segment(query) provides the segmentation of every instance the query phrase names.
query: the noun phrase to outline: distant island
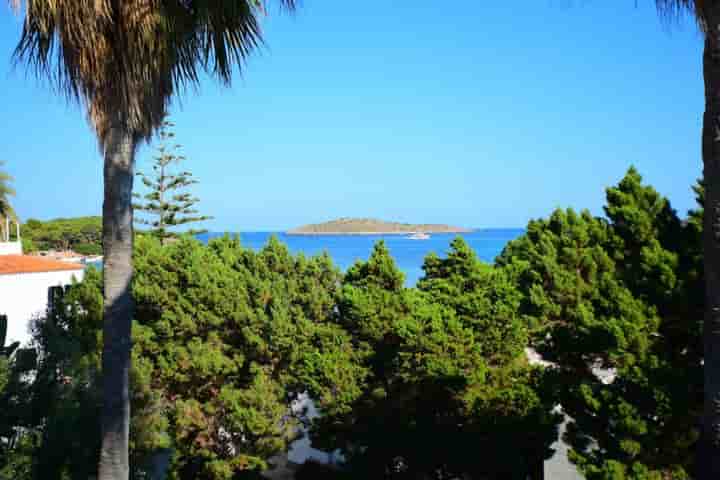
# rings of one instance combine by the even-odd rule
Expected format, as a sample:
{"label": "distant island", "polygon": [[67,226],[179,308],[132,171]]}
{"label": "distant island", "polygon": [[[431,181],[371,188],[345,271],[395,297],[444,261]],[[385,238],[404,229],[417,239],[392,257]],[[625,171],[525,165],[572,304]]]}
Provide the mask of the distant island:
{"label": "distant island", "polygon": [[468,233],[474,230],[465,228],[441,224],[413,224],[393,222],[388,222],[376,219],[364,218],[341,218],[339,219],[317,224],[311,224],[292,229],[285,232],[289,235],[366,235],[389,234],[409,234],[417,232],[432,233]]}

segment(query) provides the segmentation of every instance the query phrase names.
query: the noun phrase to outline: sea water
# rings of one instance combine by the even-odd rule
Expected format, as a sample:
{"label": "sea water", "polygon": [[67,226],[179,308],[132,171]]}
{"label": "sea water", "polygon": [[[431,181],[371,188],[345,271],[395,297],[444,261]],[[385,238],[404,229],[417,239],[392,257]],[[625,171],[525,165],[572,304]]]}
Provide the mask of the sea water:
{"label": "sea water", "polygon": [[[407,286],[413,286],[423,275],[422,267],[424,259],[429,253],[433,252],[440,256],[446,256],[450,243],[456,236],[461,236],[483,261],[492,262],[508,242],[523,234],[523,229],[482,229],[470,233],[456,234],[430,234],[430,238],[423,240],[414,240],[405,235],[290,235],[280,232],[258,232],[228,233],[228,235],[239,235],[241,244],[255,250],[264,246],[273,234],[282,242],[286,244],[291,252],[296,254],[301,252],[308,256],[320,254],[325,251],[330,255],[336,265],[344,271],[358,260],[367,260],[375,243],[381,239],[385,242],[399,269],[405,273]],[[212,232],[198,235],[199,239],[206,242],[210,239],[223,236],[225,233]]]}

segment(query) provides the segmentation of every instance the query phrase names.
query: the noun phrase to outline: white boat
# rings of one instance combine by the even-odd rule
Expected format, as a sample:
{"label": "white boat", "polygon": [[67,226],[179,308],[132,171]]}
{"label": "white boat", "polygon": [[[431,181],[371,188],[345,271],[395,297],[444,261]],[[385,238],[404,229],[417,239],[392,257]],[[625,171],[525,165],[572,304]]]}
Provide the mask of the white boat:
{"label": "white boat", "polygon": [[430,235],[427,234],[423,232],[416,232],[405,238],[413,240],[426,240],[430,238]]}

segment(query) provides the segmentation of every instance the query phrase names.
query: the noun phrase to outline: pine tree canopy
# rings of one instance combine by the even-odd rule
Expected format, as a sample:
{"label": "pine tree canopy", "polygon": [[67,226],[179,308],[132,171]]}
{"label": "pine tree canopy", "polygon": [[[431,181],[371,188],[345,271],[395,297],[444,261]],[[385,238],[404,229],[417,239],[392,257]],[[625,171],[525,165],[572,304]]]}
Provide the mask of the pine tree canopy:
{"label": "pine tree canopy", "polygon": [[[257,252],[242,247],[237,239],[226,237],[203,244],[187,236],[163,247],[162,237],[140,236],[135,252],[132,394],[131,464],[139,479],[159,450],[173,451],[169,477],[178,480],[226,480],[251,477],[268,468],[300,435],[308,434],[313,447],[340,453],[344,463],[335,478],[360,479],[534,478],[552,453],[563,411],[569,421],[564,435],[572,460],[588,480],[675,480],[692,478],[703,397],[701,326],[703,308],[702,229],[702,180],[693,187],[700,205],[684,219],[632,167],[620,182],[606,190],[605,218],[567,208],[530,222],[524,234],[508,244],[494,264],[483,263],[461,237],[453,240],[444,255],[427,255],[418,285],[409,288],[386,243],[377,242],[367,260],[358,261],[342,274],[327,256],[293,255],[275,236]],[[90,269],[81,283],[75,284],[34,328],[38,364],[23,362],[19,355],[0,357],[0,478],[88,478],[97,462],[99,413],[99,378],[103,304],[101,275]],[[308,395],[321,415],[315,419],[293,408],[295,399]],[[540,353],[547,364],[529,364],[528,347]]]}
{"label": "pine tree canopy", "polygon": [[[186,190],[197,183],[189,171],[172,172],[172,166],[187,159],[179,153],[181,145],[172,143],[175,135],[172,129],[175,125],[166,119],[162,124],[158,134],[158,141],[157,154],[154,158],[153,171],[151,176],[142,172],[138,172],[141,182],[148,192],[142,195],[136,193],[132,196],[139,201],[133,205],[133,209],[146,215],[136,217],[135,222],[139,225],[149,226],[149,233],[157,237],[164,243],[169,239],[179,237],[176,228],[187,224],[201,222],[213,219],[209,216],[202,215],[193,207],[200,201]],[[190,233],[200,233],[204,230],[191,230]]]}

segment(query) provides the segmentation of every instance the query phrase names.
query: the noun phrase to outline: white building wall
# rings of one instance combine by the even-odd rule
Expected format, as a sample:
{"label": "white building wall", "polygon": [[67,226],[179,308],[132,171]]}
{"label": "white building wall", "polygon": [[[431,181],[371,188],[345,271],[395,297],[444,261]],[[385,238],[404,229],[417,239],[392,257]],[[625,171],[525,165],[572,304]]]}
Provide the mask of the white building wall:
{"label": "white building wall", "polygon": [[30,328],[33,319],[43,315],[47,309],[48,293],[49,288],[55,286],[63,286],[71,284],[73,276],[78,280],[82,280],[84,273],[84,270],[62,271],[12,274],[0,275],[0,313],[8,316],[8,328],[6,345],[16,341],[26,344],[31,339]]}
{"label": "white building wall", "polygon": [[10,242],[4,242],[0,241],[0,255],[22,255],[22,245],[20,241]]}

